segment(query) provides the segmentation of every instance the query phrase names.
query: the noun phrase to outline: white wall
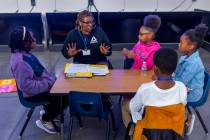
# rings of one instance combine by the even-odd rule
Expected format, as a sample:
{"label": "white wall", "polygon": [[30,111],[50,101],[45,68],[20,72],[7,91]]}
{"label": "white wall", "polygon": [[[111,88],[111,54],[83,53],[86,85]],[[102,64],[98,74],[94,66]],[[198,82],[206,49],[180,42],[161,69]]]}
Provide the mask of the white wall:
{"label": "white wall", "polygon": [[[121,11],[129,11],[127,12],[134,11],[170,11],[176,7],[181,3],[183,2],[183,4],[178,8],[173,11],[192,11],[194,8],[206,10],[210,11],[210,0],[195,0],[197,1],[192,3],[192,0],[94,0],[96,6],[101,12],[104,11],[112,11],[116,12]],[[33,11],[34,12],[53,12],[55,9],[61,12],[68,12],[77,11],[75,12],[81,11],[81,10],[86,8],[88,3],[88,0],[36,0],[36,6]],[[19,12],[29,12],[31,8],[30,1],[32,0],[0,0],[0,13],[11,13],[15,12],[18,8],[19,6]],[[192,4],[191,8],[189,6]],[[93,10],[91,11],[94,11],[94,7]],[[56,2],[56,7],[55,5]]]}

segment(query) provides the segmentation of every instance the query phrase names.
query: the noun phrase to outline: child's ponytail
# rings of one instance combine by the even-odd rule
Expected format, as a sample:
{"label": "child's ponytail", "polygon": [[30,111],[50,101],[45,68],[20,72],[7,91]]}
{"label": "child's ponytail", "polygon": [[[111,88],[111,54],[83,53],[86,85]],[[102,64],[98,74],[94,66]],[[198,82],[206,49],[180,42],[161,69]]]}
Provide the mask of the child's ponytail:
{"label": "child's ponytail", "polygon": [[190,29],[185,32],[184,35],[185,33],[186,37],[187,35],[190,41],[191,42],[195,44],[196,44],[197,47],[195,48],[197,49],[201,47],[205,36],[208,30],[208,27],[204,24],[201,24],[197,25],[194,29]]}
{"label": "child's ponytail", "polygon": [[195,34],[199,39],[203,40],[205,36],[207,31],[208,31],[208,27],[204,24],[200,24],[196,26],[194,30],[195,30]]}

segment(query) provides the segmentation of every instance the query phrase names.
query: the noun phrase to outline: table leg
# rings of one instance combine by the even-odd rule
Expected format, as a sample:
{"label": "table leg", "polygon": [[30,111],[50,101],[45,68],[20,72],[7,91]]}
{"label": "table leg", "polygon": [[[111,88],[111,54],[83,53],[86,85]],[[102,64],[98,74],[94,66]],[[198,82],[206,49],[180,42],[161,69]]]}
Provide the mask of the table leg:
{"label": "table leg", "polygon": [[60,139],[63,140],[64,140],[64,116],[63,107],[61,106],[63,106],[62,102],[64,102],[62,100],[63,96],[60,96],[60,125],[61,127],[60,132],[61,130],[60,135],[61,135]]}

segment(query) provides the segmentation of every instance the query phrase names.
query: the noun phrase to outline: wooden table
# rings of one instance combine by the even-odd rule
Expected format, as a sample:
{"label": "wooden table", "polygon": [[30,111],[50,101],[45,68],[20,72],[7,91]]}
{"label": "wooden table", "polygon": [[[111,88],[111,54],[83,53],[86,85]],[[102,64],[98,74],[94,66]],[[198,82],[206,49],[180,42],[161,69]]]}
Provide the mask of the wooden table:
{"label": "wooden table", "polygon": [[109,74],[105,76],[94,76],[91,78],[67,78],[66,79],[65,74],[61,73],[53,86],[50,91],[51,94],[60,96],[61,102],[60,101],[61,115],[61,122],[60,120],[61,126],[61,140],[65,139],[64,138],[63,136],[64,128],[64,115],[62,111],[62,95],[66,95],[71,91],[92,92],[107,94],[112,95],[114,94],[119,95],[128,94],[132,94],[136,93],[137,90],[141,84],[152,81],[153,77],[153,71],[143,71],[145,72],[138,70],[110,70]]}
{"label": "wooden table", "polygon": [[153,77],[153,71],[149,71],[145,72],[137,70],[110,70],[109,74],[105,76],[94,76],[91,78],[67,78],[66,79],[65,74],[61,73],[53,86],[50,91],[50,93],[55,94],[66,94],[70,92],[71,91],[92,92],[96,92],[106,94],[120,94],[127,93],[125,94],[131,93],[135,93],[141,84],[152,81]]}

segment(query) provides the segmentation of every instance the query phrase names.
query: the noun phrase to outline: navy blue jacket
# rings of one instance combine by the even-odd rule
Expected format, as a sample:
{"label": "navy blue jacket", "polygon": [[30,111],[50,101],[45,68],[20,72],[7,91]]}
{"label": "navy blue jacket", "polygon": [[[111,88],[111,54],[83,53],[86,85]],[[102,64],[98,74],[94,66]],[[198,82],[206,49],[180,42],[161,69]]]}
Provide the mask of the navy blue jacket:
{"label": "navy blue jacket", "polygon": [[[112,52],[112,47],[110,42],[107,36],[103,30],[101,28],[97,27],[94,29],[93,29],[89,36],[85,38],[81,32],[76,29],[71,30],[68,34],[66,38],[62,49],[62,53],[65,58],[71,58],[68,54],[68,43],[76,43],[76,48],[79,49],[85,50],[86,49],[90,50],[90,55],[83,56],[82,51],[76,54],[73,58],[73,62],[75,63],[92,64],[96,64],[102,62],[107,62],[107,60],[106,56],[110,56]],[[102,54],[100,51],[100,47],[101,43],[105,43],[106,45],[110,47],[110,52],[106,55]],[[86,38],[86,42],[85,44],[85,40]]]}

